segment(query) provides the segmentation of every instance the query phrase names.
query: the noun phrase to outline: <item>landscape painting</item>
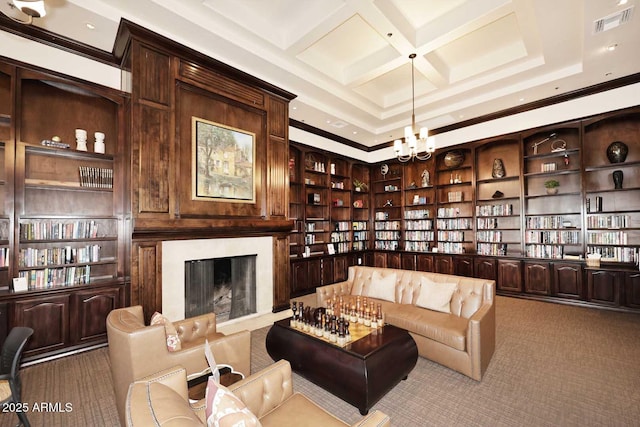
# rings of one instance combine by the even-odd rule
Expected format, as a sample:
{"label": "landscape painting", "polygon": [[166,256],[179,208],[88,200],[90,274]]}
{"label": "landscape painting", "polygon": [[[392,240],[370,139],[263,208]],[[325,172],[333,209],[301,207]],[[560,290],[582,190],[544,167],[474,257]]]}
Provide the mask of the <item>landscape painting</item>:
{"label": "landscape painting", "polygon": [[193,153],[192,178],[193,198],[222,201],[246,203],[255,203],[255,134],[192,116],[192,149]]}

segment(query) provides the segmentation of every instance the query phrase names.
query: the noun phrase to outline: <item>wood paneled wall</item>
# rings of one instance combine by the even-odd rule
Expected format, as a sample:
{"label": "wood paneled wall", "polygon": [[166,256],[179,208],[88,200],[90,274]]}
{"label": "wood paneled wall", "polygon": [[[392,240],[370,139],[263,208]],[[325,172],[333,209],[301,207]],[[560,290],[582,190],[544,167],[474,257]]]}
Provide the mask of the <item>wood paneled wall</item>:
{"label": "wood paneled wall", "polygon": [[[131,72],[132,102],[130,117],[131,129],[131,164],[132,252],[131,303],[143,305],[146,315],[162,308],[161,257],[160,242],[164,240],[268,235],[274,238],[274,311],[288,307],[289,285],[288,231],[294,226],[288,218],[288,104],[294,95],[124,20],[116,42],[116,55],[121,55],[122,69]],[[192,116],[255,134],[255,203],[223,202],[192,198]]]}

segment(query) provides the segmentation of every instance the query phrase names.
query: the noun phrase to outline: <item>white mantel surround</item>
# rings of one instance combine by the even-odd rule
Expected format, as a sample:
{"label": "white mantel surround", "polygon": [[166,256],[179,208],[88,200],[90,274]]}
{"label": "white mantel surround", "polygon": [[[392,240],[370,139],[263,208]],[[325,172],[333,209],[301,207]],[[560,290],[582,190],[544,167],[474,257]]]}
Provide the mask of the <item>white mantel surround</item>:
{"label": "white mantel surround", "polygon": [[185,287],[185,261],[202,259],[250,255],[256,254],[256,314],[251,315],[221,323],[221,325],[227,325],[244,321],[272,313],[273,303],[273,246],[272,237],[267,236],[263,237],[248,237],[162,241],[162,306],[163,314],[173,321],[184,319]]}

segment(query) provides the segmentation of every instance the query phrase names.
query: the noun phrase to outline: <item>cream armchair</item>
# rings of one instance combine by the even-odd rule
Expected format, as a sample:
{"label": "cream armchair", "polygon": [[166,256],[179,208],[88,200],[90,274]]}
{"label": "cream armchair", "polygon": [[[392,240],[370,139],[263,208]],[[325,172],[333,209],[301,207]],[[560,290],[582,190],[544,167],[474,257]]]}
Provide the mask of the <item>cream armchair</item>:
{"label": "cream armchair", "polygon": [[179,321],[173,322],[181,342],[182,349],[174,352],[168,351],[164,325],[147,326],[144,322],[143,310],[141,306],[133,306],[110,311],[106,321],[110,360],[117,407],[121,423],[125,424],[125,403],[129,386],[134,381],[168,368],[178,365],[183,367],[187,376],[205,371],[208,367],[204,351],[205,339],[207,339],[217,363],[227,364],[246,376],[250,374],[250,360],[251,342],[249,330],[227,335],[216,332],[216,318],[214,312]]}
{"label": "cream armchair", "polygon": [[[263,427],[344,427],[349,425],[323,409],[302,394],[293,392],[291,369],[289,361],[281,360],[266,368],[228,387],[247,407],[259,420]],[[126,408],[126,425],[135,427],[140,426],[206,426],[204,399],[190,404],[187,396],[186,379],[186,371],[180,367],[174,367],[133,383],[129,389]],[[376,409],[356,422],[351,426],[366,427],[383,427],[391,425],[389,417]]]}

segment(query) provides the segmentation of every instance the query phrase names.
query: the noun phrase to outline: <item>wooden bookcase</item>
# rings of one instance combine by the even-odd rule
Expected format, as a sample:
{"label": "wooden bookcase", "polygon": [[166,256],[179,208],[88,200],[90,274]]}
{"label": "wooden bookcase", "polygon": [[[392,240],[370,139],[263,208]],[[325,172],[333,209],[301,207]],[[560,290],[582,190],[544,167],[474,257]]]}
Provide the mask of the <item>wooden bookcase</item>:
{"label": "wooden bookcase", "polygon": [[[106,315],[113,309],[125,305],[128,273],[125,197],[128,186],[125,179],[126,128],[123,121],[127,98],[121,92],[42,70],[4,63],[0,65],[0,186],[3,210],[0,216],[0,269],[1,285],[0,301],[7,309],[0,330],[18,326],[31,326],[35,332],[25,352],[26,361],[106,342]],[[103,132],[106,136],[106,153],[95,153],[93,148],[94,132]],[[87,130],[87,151],[76,150],[75,132],[78,128]],[[50,146],[55,135],[66,146]],[[21,291],[22,283],[14,283],[13,278],[23,278],[27,288]]]}

